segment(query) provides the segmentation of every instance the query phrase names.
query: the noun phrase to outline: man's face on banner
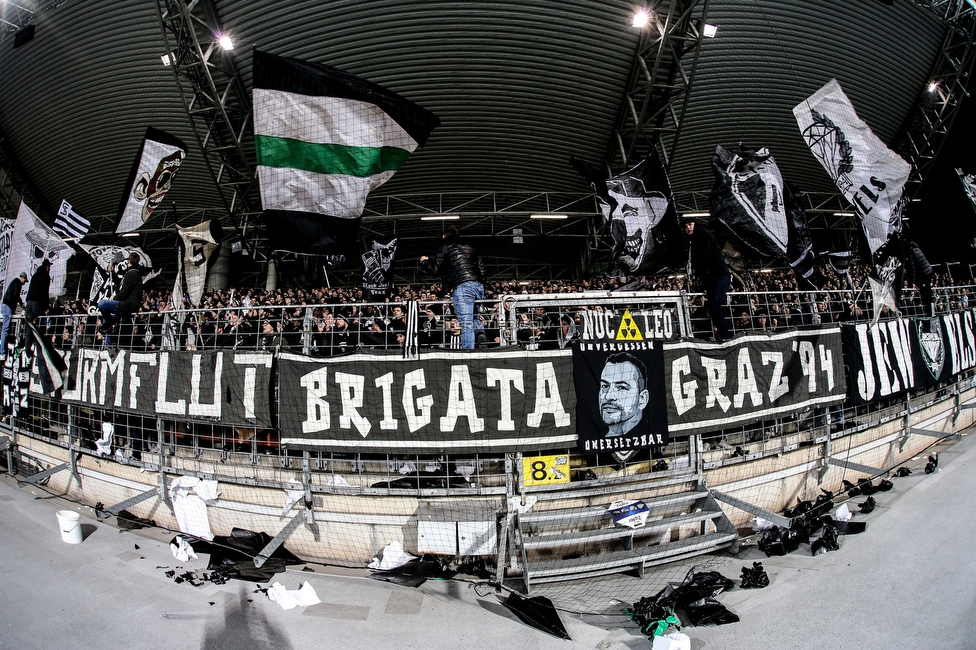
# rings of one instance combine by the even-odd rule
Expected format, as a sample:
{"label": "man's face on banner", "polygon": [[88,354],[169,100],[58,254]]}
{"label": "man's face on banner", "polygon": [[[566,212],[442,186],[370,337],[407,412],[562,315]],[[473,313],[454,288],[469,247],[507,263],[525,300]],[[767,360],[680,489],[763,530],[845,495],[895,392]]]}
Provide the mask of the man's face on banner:
{"label": "man's face on banner", "polygon": [[607,363],[601,373],[599,403],[602,420],[609,426],[608,437],[621,435],[633,429],[642,419],[643,411],[649,400],[649,393],[646,388],[644,379],[635,365],[627,361],[616,363]]}

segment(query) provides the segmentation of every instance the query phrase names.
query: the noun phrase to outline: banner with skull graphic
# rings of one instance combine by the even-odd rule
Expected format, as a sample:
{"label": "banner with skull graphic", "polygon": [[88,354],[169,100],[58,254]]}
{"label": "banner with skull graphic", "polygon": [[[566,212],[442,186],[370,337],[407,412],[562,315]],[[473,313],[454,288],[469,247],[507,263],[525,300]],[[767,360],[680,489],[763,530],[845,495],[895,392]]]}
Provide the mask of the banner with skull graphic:
{"label": "banner with skull graphic", "polygon": [[125,233],[134,231],[143,225],[161,204],[182,164],[188,148],[181,140],[167,133],[150,127],[146,132],[142,145],[133,165],[120,206],[116,233]]}
{"label": "banner with skull graphic", "polygon": [[368,239],[363,236],[362,240],[363,250],[362,256],[363,268],[363,282],[364,296],[368,302],[381,302],[388,297],[391,286],[393,267],[397,248],[398,236],[391,236]]}
{"label": "banner with skull graphic", "polygon": [[[112,299],[116,292],[121,286],[122,280],[128,268],[128,257],[132,252],[139,256],[139,265],[147,269],[152,267],[152,262],[148,255],[138,247],[132,246],[127,247],[112,245],[91,245],[79,244],[93,259],[96,264],[89,295],[89,313],[94,315],[99,313],[97,307],[99,301],[105,299]],[[160,271],[157,270],[142,278],[144,283],[159,275]]]}
{"label": "banner with skull graphic", "polygon": [[[9,257],[7,263],[4,286],[11,280],[22,272],[26,272],[29,278],[33,278],[35,272],[40,266],[45,258],[51,261],[49,296],[53,298],[63,294],[67,271],[67,262],[74,253],[73,249],[62,240],[60,236],[40,220],[28,206],[22,202],[19,209],[11,240]],[[29,283],[25,283],[22,290],[22,299],[26,300]]]}
{"label": "banner with skull graphic", "polygon": [[571,163],[591,184],[594,189],[601,209],[609,225],[613,244],[607,276],[650,275],[668,266],[680,266],[681,260],[668,258],[680,250],[680,228],[669,179],[656,151],[652,151],[644,160],[631,169],[607,179],[581,159],[571,158]]}
{"label": "banner with skull graphic", "polygon": [[3,283],[0,287],[0,292],[4,291],[6,286],[5,282],[6,276],[6,271],[10,253],[14,227],[16,222],[12,219],[0,219],[0,279]]}

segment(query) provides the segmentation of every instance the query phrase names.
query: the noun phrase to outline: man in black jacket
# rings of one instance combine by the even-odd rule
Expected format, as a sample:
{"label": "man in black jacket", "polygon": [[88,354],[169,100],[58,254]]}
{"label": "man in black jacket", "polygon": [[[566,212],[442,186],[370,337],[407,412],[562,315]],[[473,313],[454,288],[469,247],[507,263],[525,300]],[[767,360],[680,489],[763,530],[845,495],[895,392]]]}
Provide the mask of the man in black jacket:
{"label": "man in black jacket", "polygon": [[485,339],[482,324],[478,316],[478,306],[476,301],[484,298],[484,266],[478,254],[473,247],[461,241],[455,226],[449,224],[442,235],[442,242],[432,261],[426,256],[419,257],[421,268],[428,273],[443,278],[445,291],[450,291],[455,309],[456,315],[461,325],[461,349],[471,349],[475,348],[476,330],[479,343],[483,343]]}
{"label": "man in black jacket", "polygon": [[[102,331],[106,332],[112,329],[114,325],[123,319],[127,319],[134,313],[138,311],[141,304],[143,291],[142,278],[143,269],[139,266],[139,255],[133,252],[128,259],[128,268],[123,278],[120,289],[116,293],[112,301],[107,299],[99,301],[97,307],[101,313],[102,323]],[[106,337],[106,344],[110,344],[108,337]]]}
{"label": "man in black jacket", "polygon": [[12,317],[15,313],[18,306],[23,306],[24,304],[21,298],[23,284],[28,280],[28,276],[26,272],[21,272],[19,276],[13,279],[7,287],[4,293],[0,307],[0,314],[2,314],[2,332],[0,332],[0,359],[5,359],[7,350],[6,341]]}
{"label": "man in black jacket", "polygon": [[716,238],[706,226],[697,224],[693,218],[685,218],[683,221],[685,232],[690,239],[689,258],[691,272],[705,294],[705,306],[713,325],[718,333],[719,339],[723,341],[731,338],[726,315],[727,296],[731,283],[731,274],[726,265]]}
{"label": "man in black jacket", "polygon": [[49,272],[51,265],[50,259],[45,258],[35,272],[30,281],[26,298],[25,317],[29,322],[34,323],[38,318],[46,313],[49,303],[50,277]]}

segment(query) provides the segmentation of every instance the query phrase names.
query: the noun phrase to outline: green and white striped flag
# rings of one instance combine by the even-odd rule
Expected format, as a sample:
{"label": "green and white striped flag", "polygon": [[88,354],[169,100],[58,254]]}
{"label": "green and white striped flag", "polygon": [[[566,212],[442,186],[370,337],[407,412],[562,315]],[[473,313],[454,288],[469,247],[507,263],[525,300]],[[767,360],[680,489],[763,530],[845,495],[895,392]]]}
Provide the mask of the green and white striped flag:
{"label": "green and white striped flag", "polygon": [[418,146],[422,146],[440,121],[435,115],[387,89],[329,66],[254,51],[253,105],[256,155],[262,201],[272,248],[300,253],[344,256],[350,261],[358,260],[358,226],[368,193],[388,180]]}

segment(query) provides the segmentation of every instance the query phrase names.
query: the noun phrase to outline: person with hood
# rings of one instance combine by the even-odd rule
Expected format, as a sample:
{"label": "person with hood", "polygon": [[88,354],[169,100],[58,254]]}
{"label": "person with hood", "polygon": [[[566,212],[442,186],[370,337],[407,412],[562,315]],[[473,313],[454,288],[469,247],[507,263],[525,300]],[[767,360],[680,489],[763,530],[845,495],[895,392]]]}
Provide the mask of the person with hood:
{"label": "person with hood", "polygon": [[31,323],[35,323],[39,317],[43,316],[47,311],[49,304],[50,278],[50,271],[51,263],[49,259],[45,258],[35,272],[29,283],[24,314],[26,319]]}
{"label": "person with hood", "polygon": [[477,341],[484,345],[485,337],[481,321],[477,316],[478,306],[476,301],[484,298],[484,282],[485,272],[483,262],[474,248],[460,240],[457,228],[449,224],[442,235],[442,242],[432,261],[426,256],[419,257],[421,268],[429,274],[442,277],[444,281],[443,289],[451,293],[456,315],[461,326],[461,349],[474,349],[477,329]]}
{"label": "person with hood", "polygon": [[[112,300],[106,299],[99,301],[97,306],[101,314],[102,322],[101,330],[106,333],[122,320],[130,318],[132,314],[138,311],[142,301],[143,285],[142,280],[143,270],[139,265],[139,255],[131,252],[128,259],[128,266],[119,289]],[[109,340],[106,336],[106,344],[109,344]]]}

